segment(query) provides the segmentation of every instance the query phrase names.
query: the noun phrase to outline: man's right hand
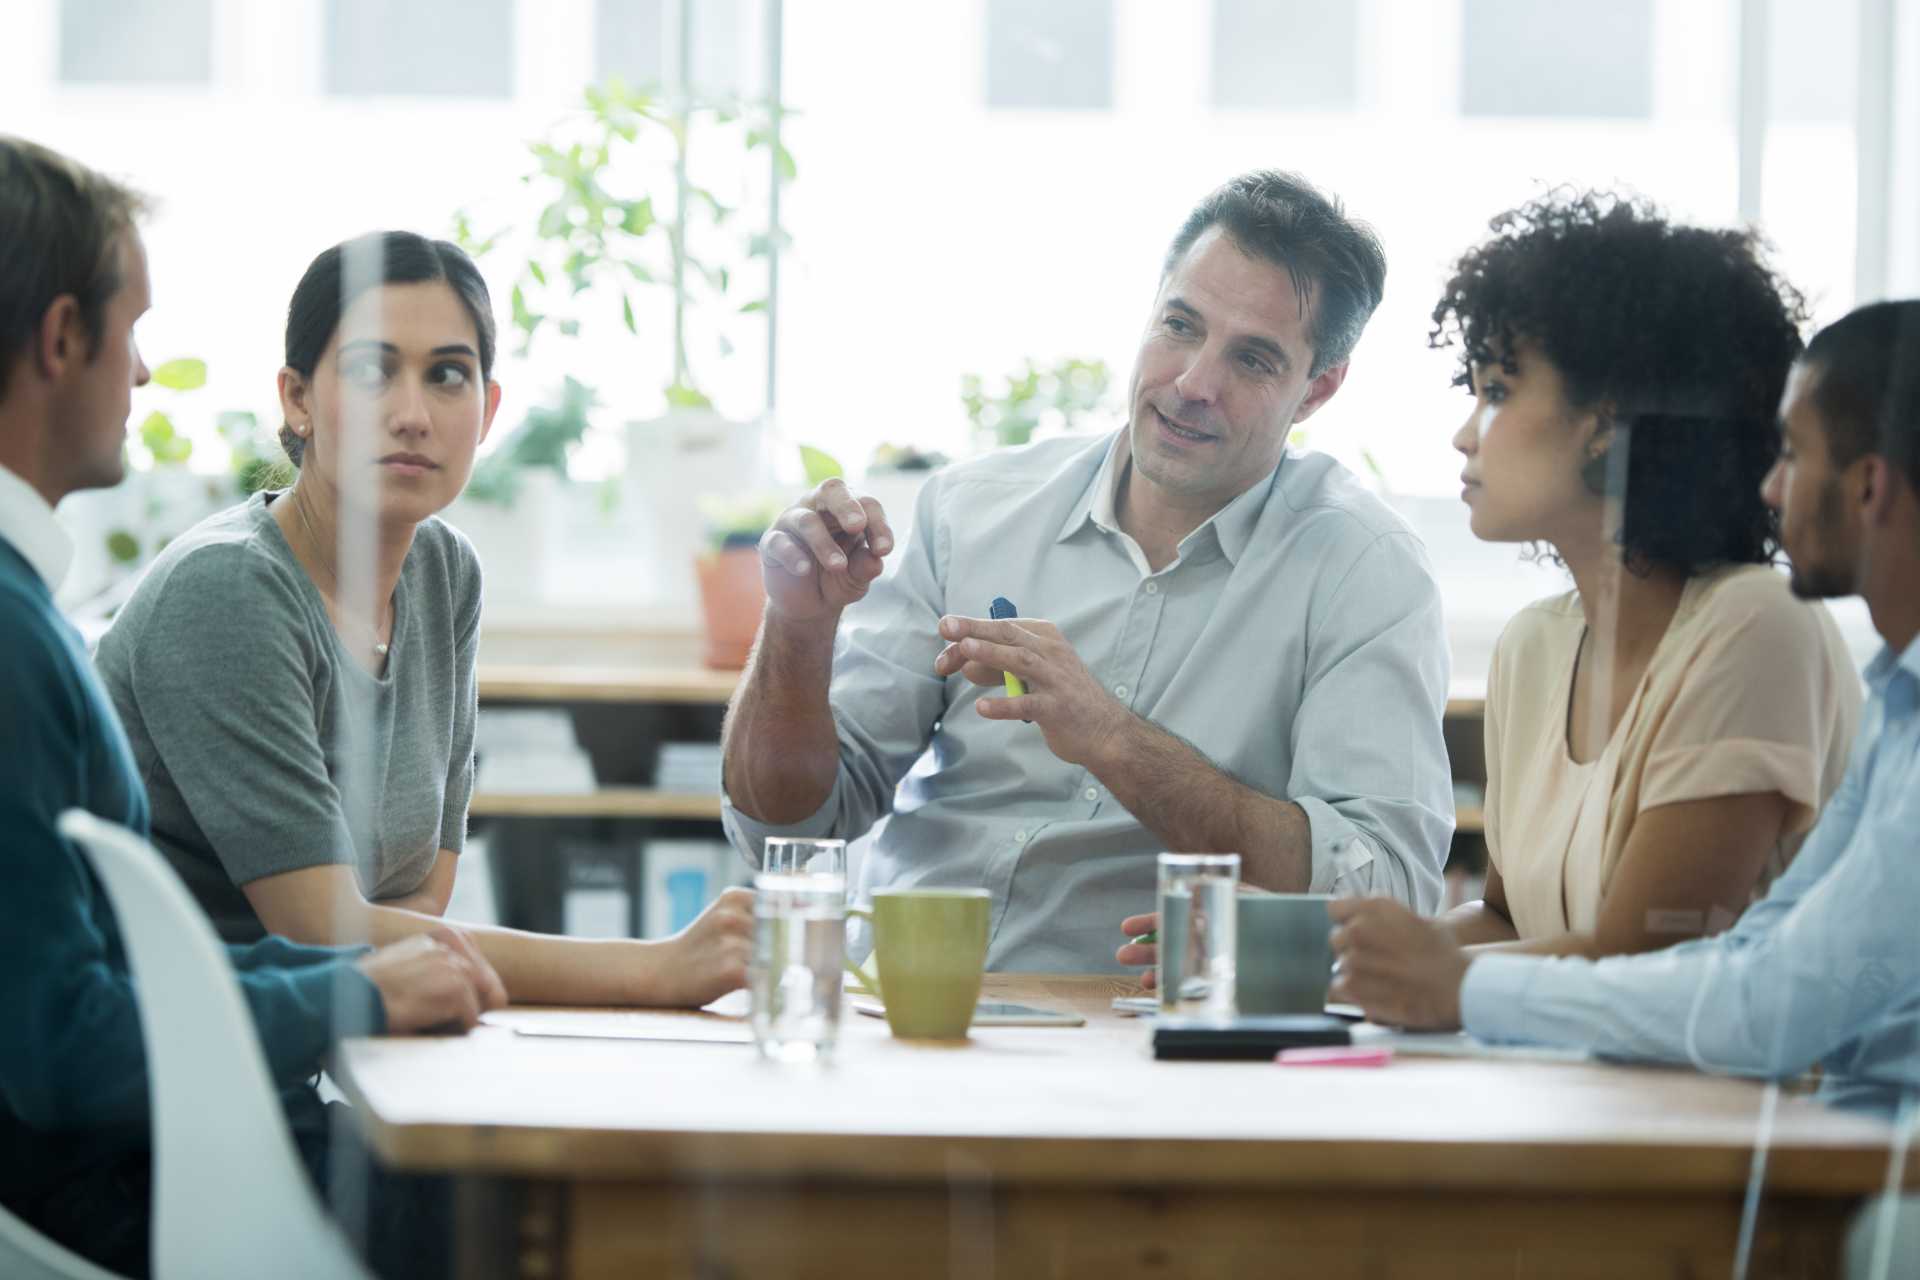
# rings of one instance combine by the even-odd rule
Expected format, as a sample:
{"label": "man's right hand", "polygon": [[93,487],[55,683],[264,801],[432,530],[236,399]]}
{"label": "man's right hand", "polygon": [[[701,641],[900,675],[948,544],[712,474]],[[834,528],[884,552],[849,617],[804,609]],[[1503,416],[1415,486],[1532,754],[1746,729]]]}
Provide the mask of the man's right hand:
{"label": "man's right hand", "polygon": [[507,998],[503,984],[490,964],[461,932],[445,927],[380,948],[362,958],[357,965],[376,987],[384,1004],[388,1034],[407,1034],[430,1030],[467,1030],[476,1025],[482,1012],[505,1005]]}
{"label": "man's right hand", "polygon": [[780,516],[758,544],[770,609],[797,622],[832,618],[863,597],[882,571],[884,558],[894,548],[894,539],[881,505],[874,499],[856,497],[840,478],[826,480]]}

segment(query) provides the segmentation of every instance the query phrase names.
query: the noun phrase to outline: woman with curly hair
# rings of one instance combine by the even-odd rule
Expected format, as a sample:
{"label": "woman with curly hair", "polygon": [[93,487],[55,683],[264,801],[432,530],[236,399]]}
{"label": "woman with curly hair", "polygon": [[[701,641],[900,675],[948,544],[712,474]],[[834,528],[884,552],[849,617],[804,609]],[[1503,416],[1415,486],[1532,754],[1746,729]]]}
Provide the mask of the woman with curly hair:
{"label": "woman with curly hair", "polygon": [[1466,458],[1462,479],[1473,532],[1485,541],[1533,543],[1571,573],[1574,590],[1526,607],[1504,630],[1491,661],[1486,712],[1488,878],[1484,897],[1444,918],[1458,944],[1590,957],[1650,950],[1726,927],[1783,866],[1841,777],[1860,706],[1859,680],[1825,606],[1796,600],[1774,565],[1777,523],[1759,493],[1781,443],[1775,415],[1806,317],[1801,296],[1767,267],[1754,234],[1673,224],[1644,202],[1612,195],[1553,192],[1492,220],[1492,236],[1462,256],[1433,314],[1432,345],[1461,350],[1458,379],[1475,403],[1452,443]]}

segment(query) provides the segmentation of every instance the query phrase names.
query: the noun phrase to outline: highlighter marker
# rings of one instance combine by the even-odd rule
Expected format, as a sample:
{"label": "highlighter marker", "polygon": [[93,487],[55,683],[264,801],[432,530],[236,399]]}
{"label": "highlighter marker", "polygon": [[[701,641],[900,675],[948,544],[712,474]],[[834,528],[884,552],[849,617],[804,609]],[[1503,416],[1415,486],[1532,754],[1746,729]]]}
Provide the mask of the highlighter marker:
{"label": "highlighter marker", "polygon": [[1144,933],[1129,940],[1131,945],[1142,945],[1157,944],[1157,930]]}
{"label": "highlighter marker", "polygon": [[[993,620],[1018,618],[1017,609],[1011,601],[1004,597],[995,597],[990,604],[989,615]],[[1009,697],[1023,696],[1026,691],[1022,680],[1011,673],[1003,673],[1005,691]]]}

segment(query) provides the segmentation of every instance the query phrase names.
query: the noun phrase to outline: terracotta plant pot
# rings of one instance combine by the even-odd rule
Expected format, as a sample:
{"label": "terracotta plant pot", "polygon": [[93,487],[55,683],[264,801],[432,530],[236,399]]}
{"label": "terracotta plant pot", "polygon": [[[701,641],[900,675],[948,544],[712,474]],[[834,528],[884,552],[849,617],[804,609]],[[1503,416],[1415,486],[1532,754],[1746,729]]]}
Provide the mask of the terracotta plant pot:
{"label": "terracotta plant pot", "polygon": [[715,669],[740,669],[745,665],[762,616],[766,599],[757,547],[749,545],[702,554],[696,558],[696,570],[705,621],[705,664]]}

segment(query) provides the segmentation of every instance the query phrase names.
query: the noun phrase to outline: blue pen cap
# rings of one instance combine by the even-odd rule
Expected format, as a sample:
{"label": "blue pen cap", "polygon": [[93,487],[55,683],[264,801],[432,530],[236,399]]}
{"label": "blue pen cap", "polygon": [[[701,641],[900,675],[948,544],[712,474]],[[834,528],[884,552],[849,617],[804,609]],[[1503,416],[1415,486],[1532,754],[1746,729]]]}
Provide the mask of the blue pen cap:
{"label": "blue pen cap", "polygon": [[1005,597],[995,597],[990,604],[989,616],[993,619],[1009,619],[1018,617],[1018,612],[1014,604]]}

